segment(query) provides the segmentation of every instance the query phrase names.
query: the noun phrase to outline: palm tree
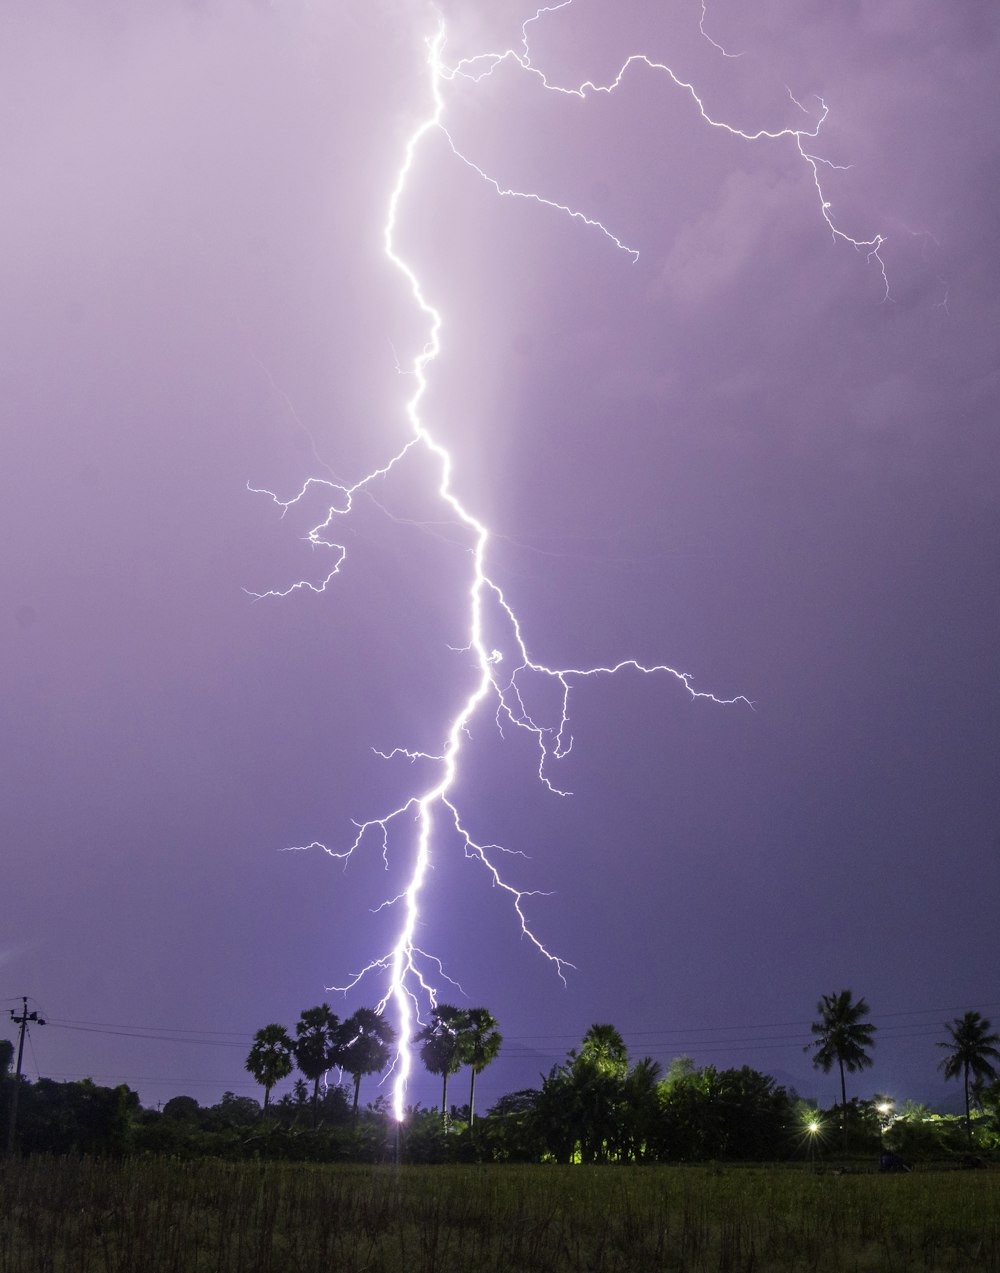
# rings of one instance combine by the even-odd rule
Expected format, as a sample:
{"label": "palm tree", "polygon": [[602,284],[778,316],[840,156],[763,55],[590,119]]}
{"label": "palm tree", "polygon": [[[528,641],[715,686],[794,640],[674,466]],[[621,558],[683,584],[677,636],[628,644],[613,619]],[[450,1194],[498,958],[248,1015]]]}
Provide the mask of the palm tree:
{"label": "palm tree", "polygon": [[502,1036],[497,1029],[497,1021],[486,1008],[473,1008],[466,1011],[466,1025],[461,1035],[461,1060],[471,1068],[470,1106],[470,1125],[474,1124],[474,1103],[476,1078],[496,1057],[502,1043]]}
{"label": "palm tree", "polygon": [[571,1054],[575,1060],[588,1065],[602,1072],[624,1079],[628,1068],[628,1060],[627,1049],[621,1034],[612,1024],[593,1024],[583,1036],[579,1055]]}
{"label": "palm tree", "polygon": [[390,1024],[372,1008],[360,1008],[343,1023],[342,1030],[342,1050],[339,1056],[339,1062],[354,1081],[354,1094],[352,1120],[356,1125],[361,1080],[364,1075],[378,1072],[385,1067],[389,1059],[391,1045],[395,1038],[395,1032]]}
{"label": "palm tree", "polygon": [[865,1049],[873,1046],[876,1026],[861,1019],[869,1014],[869,1006],[863,997],[854,1002],[851,990],[844,990],[836,994],[823,995],[817,1006],[821,1019],[811,1025],[812,1033],[818,1037],[813,1043],[805,1047],[805,1052],[814,1047],[813,1065],[829,1073],[835,1061],[839,1068],[841,1087],[842,1128],[845,1141],[847,1134],[847,1107],[845,1070],[855,1073],[874,1064]]}
{"label": "palm tree", "polygon": [[579,1052],[571,1051],[568,1060],[568,1069],[574,1097],[574,1109],[581,1160],[585,1162],[604,1161],[618,1156],[623,1123],[624,1086],[628,1070],[628,1053],[620,1032],[612,1024],[593,1024],[584,1035]]}
{"label": "palm tree", "polygon": [[467,1013],[453,1005],[440,1004],[432,1009],[430,1021],[415,1035],[415,1041],[421,1044],[420,1053],[421,1059],[430,1073],[443,1075],[442,1110],[442,1120],[446,1129],[448,1124],[447,1088],[448,1076],[458,1071],[462,1062],[462,1036],[467,1026]]}
{"label": "palm tree", "polygon": [[271,1090],[276,1083],[290,1074],[293,1068],[293,1042],[285,1028],[279,1024],[272,1023],[258,1030],[244,1066],[264,1088],[265,1094],[263,1110],[265,1115],[268,1109]]}
{"label": "palm tree", "polygon": [[296,1038],[294,1044],[294,1052],[297,1065],[306,1078],[313,1082],[312,1108],[314,1126],[317,1120],[320,1081],[329,1069],[339,1064],[344,1043],[341,1024],[327,1003],[303,1011],[296,1025]]}
{"label": "palm tree", "polygon": [[967,1136],[971,1144],[970,1075],[976,1080],[994,1079],[998,1077],[994,1061],[1000,1062],[1000,1035],[990,1033],[991,1022],[976,1011],[968,1011],[963,1016],[946,1025],[951,1041],[939,1042],[938,1046],[950,1049],[950,1053],[938,1067],[947,1079],[958,1078],[961,1074],[964,1080],[965,1112]]}

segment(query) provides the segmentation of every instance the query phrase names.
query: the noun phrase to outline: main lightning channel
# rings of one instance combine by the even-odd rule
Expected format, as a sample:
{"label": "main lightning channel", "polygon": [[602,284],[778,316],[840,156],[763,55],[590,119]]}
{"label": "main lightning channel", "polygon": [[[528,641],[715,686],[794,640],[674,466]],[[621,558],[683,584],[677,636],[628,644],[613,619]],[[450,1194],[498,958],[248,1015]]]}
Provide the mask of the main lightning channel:
{"label": "main lightning channel", "polygon": [[[705,123],[750,143],[791,143],[811,172],[821,214],[835,241],[845,242],[879,263],[887,299],[889,290],[880,233],[861,240],[838,227],[820,180],[819,165],[827,163],[806,148],[818,135],[829,109],[821,98],[815,121],[810,128],[745,131],[712,117],[694,87],[665,64],[638,53],[628,57],[608,84],[558,85],[532,63],[528,29],[546,14],[570,7],[572,0],[539,9],[522,24],[520,48],[482,54],[448,65],[444,61],[446,34],[443,19],[426,42],[431,110],[409,135],[388,201],[383,237],[384,255],[403,278],[427,326],[426,342],[407,368],[415,387],[404,408],[410,436],[387,461],[350,486],[312,477],[289,499],[252,487],[270,497],[283,514],[317,488],[331,494],[326,517],[308,532],[308,542],[336,553],[334,565],[320,582],[303,579],[284,589],[250,594],[256,597],[284,597],[302,589],[322,594],[346,561],[347,549],[332,536],[336,520],[351,513],[355,497],[391,474],[417,448],[433,457],[439,468],[437,495],[470,540],[467,652],[473,669],[473,682],[465,700],[445,728],[443,744],[435,754],[395,747],[379,756],[434,766],[435,779],[386,813],[355,824],[355,839],[344,849],[332,849],[317,841],[297,848],[321,850],[345,862],[373,835],[380,842],[384,865],[390,868],[390,842],[398,827],[411,826],[412,862],[404,887],[376,909],[399,908],[402,918],[393,946],[335,989],[347,992],[371,974],[381,974],[388,982],[377,1011],[393,1010],[398,1028],[397,1051],[391,1067],[393,1112],[398,1121],[404,1118],[406,1089],[413,1065],[413,1041],[422,1002],[437,1003],[437,978],[451,982],[438,958],[417,944],[421,900],[436,843],[443,835],[458,841],[467,857],[480,863],[493,887],[507,894],[524,936],[562,979],[572,964],[549,949],[531,928],[524,903],[538,891],[518,889],[503,876],[496,856],[513,852],[501,845],[479,843],[466,825],[452,796],[472,721],[489,700],[500,731],[507,725],[529,733],[538,752],[537,777],[554,795],[570,795],[553,777],[554,766],[571,751],[570,692],[580,680],[629,674],[672,677],[693,698],[720,704],[752,704],[742,694],[727,699],[695,688],[690,675],[665,664],[645,664],[631,658],[589,668],[554,668],[531,658],[520,621],[498,583],[487,572],[490,530],[459,498],[452,486],[453,458],[422,417],[422,405],[429,386],[428,374],[441,351],[442,314],[430,301],[415,270],[396,247],[401,207],[422,146],[431,133],[442,136],[453,154],[501,196],[525,199],[584,223],[637,261],[638,253],[598,220],[540,193],[506,188],[461,151],[445,125],[444,85],[461,78],[477,82],[511,61],[546,91],[583,98],[590,93],[613,94],[634,66],[664,74],[691,98]],[[554,691],[558,709],[543,714],[528,705],[540,686]],[[504,652],[487,638],[488,610],[502,626]],[[704,32],[705,6],[702,2],[700,31],[725,56],[730,56]]]}

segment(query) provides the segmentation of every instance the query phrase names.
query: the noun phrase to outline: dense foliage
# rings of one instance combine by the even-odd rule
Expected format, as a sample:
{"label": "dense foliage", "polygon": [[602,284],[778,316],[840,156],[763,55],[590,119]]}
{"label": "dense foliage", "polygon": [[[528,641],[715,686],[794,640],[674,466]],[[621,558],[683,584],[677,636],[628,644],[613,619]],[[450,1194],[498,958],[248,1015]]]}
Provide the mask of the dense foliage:
{"label": "dense foliage", "polygon": [[[286,1066],[288,1048],[303,1074],[289,1094],[267,1104],[228,1091],[217,1104],[203,1108],[190,1096],[176,1096],[159,1110],[144,1110],[128,1087],[104,1088],[90,1082],[22,1081],[17,1136],[20,1153],[74,1153],[110,1157],[135,1154],[328,1162],[460,1163],[465,1162],[594,1164],[611,1163],[796,1162],[817,1164],[847,1155],[875,1160],[885,1150],[908,1162],[949,1157],[959,1164],[1000,1150],[1000,1084],[972,1083],[969,1123],[910,1104],[896,1109],[879,1100],[851,1100],[825,1112],[797,1099],[769,1076],[747,1066],[722,1070],[678,1058],[664,1074],[650,1057],[631,1062],[621,1035],[611,1024],[593,1025],[579,1044],[533,1088],[505,1095],[473,1123],[470,1106],[450,1109],[447,1121],[438,1110],[411,1109],[398,1126],[383,1096],[362,1109],[356,1105],[359,1076],[385,1066],[388,1053],[381,1021],[373,1014],[357,1015],[341,1025],[325,1005],[303,1013],[294,1038],[276,1026],[259,1031],[250,1057],[263,1053],[262,1078]],[[425,1042],[429,1068],[445,1077],[465,1064],[475,1076],[497,1053],[500,1035],[487,1011],[455,1015],[446,1008],[429,1025]],[[334,1056],[350,1084],[321,1088],[319,1067]],[[0,1133],[5,1140],[13,1079],[0,1078]],[[976,1040],[990,1048],[989,1022],[978,1020]],[[969,1074],[989,1077],[991,1073],[970,1063]]]}

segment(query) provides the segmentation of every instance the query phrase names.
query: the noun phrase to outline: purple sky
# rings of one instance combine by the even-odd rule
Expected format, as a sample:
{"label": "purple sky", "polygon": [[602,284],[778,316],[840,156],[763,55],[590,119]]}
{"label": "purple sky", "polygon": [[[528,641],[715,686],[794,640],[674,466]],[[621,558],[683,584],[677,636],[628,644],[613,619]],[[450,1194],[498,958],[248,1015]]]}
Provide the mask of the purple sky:
{"label": "purple sky", "polygon": [[[819,995],[849,987],[868,998],[880,1030],[874,1065],[849,1090],[938,1099],[941,1022],[973,1007],[1000,1021],[996,926],[1000,852],[997,435],[999,46],[988,6],[894,0],[873,5],[717,0],[705,29],[738,58],[726,58],[698,34],[699,4],[580,0],[534,26],[533,57],[558,83],[605,82],[638,50],[696,82],[709,112],[747,131],[801,126],[821,93],[831,110],[814,152],[848,170],[821,169],[834,216],[857,239],[884,233],[889,302],[878,265],[829,236],[808,169],[788,142],[748,144],[707,126],[681,89],[640,67],[613,97],[559,98],[513,67],[448,90],[447,122],[457,145],[501,183],[578,207],[641,252],[635,265],[596,230],[523,200],[500,200],[434,136],[426,140],[401,213],[400,242],[446,322],[424,414],[454,454],[459,495],[497,533],[490,566],[522,620],[532,656],[557,667],[633,658],[680,667],[718,695],[747,694],[757,710],[692,702],[673,681],[626,675],[577,688],[563,801],[539,786],[529,742],[478,720],[457,798],[475,834],[529,854],[504,864],[516,885],[550,892],[527,903],[537,935],[577,968],[564,986],[524,940],[498,892],[450,840],[436,854],[420,938],[477,1003],[492,1008],[509,1042],[483,1081],[484,1098],[535,1082],[595,1020],[618,1024],[635,1055],[757,1066],[830,1103],[837,1081],[813,1071],[802,1050]],[[373,843],[345,869],[321,853],[282,854],[286,845],[350,843],[353,827],[410,795],[417,772],[370,749],[439,748],[448,716],[470,687],[463,609],[469,558],[433,497],[431,466],[414,456],[338,527],[349,558],[328,592],[255,601],[247,594],[326,574],[331,557],[303,542],[317,507],[285,516],[247,484],[291,495],[310,475],[354,481],[402,445],[409,365],[427,330],[380,244],[386,201],[406,138],[429,105],[424,49],[431,9],[399,0],[172,0],[156,6],[14,0],[0,50],[2,271],[3,757],[0,999],[28,994],[51,1024],[34,1032],[27,1073],[131,1083],[148,1103],[185,1091],[210,1104],[225,1089],[255,1091],[242,1066],[253,1030],[328,998],[342,1014],[381,997],[380,981],[340,998],[325,990],[385,951],[393,920],[370,910],[399,887]],[[528,8],[448,3],[454,57],[516,44]],[[433,1104],[438,1083],[418,1074],[409,1096]]]}

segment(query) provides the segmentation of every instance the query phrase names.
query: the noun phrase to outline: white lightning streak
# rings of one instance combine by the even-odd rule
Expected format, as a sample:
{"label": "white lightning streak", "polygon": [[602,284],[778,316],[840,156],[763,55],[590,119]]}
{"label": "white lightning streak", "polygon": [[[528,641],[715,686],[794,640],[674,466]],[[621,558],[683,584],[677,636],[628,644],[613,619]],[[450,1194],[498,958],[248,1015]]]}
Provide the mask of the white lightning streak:
{"label": "white lightning streak", "polygon": [[[805,143],[817,137],[829,111],[821,97],[815,122],[809,128],[745,131],[712,116],[694,87],[665,64],[640,53],[629,56],[608,84],[558,85],[532,63],[528,29],[545,15],[568,7],[572,0],[539,9],[521,27],[520,48],[487,53],[446,66],[444,22],[427,41],[431,109],[409,136],[389,197],[383,231],[384,256],[405,281],[413,302],[427,324],[427,336],[421,351],[404,367],[416,385],[404,409],[409,437],[388,461],[350,486],[312,477],[288,500],[265,491],[284,514],[314,489],[325,490],[331,497],[326,517],[307,534],[309,544],[336,552],[334,568],[319,582],[301,580],[285,589],[250,594],[256,597],[284,597],[300,589],[322,593],[346,561],[346,548],[330,535],[337,518],[350,514],[355,496],[377,480],[387,478],[417,447],[438,465],[437,496],[469,540],[468,631],[463,651],[469,655],[474,675],[464,702],[445,728],[443,742],[436,754],[397,747],[376,754],[434,766],[435,778],[390,811],[356,824],[356,835],[348,847],[336,851],[317,841],[296,850],[320,849],[344,863],[374,834],[388,871],[397,828],[415,825],[405,886],[377,908],[401,910],[399,932],[391,949],[362,968],[340,990],[349,991],[372,973],[386,977],[387,988],[377,1010],[393,1008],[398,1028],[398,1046],[392,1066],[394,1114],[402,1120],[407,1082],[412,1068],[412,1040],[422,1001],[437,1003],[437,989],[423,969],[429,963],[448,981],[439,960],[416,944],[420,904],[434,848],[444,835],[456,839],[467,858],[480,862],[491,884],[507,895],[524,936],[562,979],[570,963],[548,949],[532,929],[522,904],[538,891],[517,889],[501,875],[493,855],[511,852],[500,845],[479,843],[467,828],[452,797],[471,723],[488,701],[501,732],[505,724],[530,734],[538,751],[538,778],[553,794],[568,795],[549,775],[554,765],[571,751],[570,698],[576,682],[625,673],[667,676],[680,684],[690,697],[718,704],[751,703],[741,695],[725,699],[694,687],[691,676],[665,664],[644,664],[632,658],[589,668],[554,668],[531,657],[520,621],[497,582],[487,572],[490,531],[461,501],[452,487],[452,457],[421,414],[430,368],[441,352],[442,315],[429,300],[421,280],[396,246],[401,207],[422,146],[432,134],[443,138],[453,155],[502,196],[524,199],[557,211],[598,231],[635,261],[639,255],[599,221],[539,193],[506,188],[460,151],[444,124],[445,86],[459,78],[477,82],[511,62],[546,91],[584,99],[590,93],[612,94],[635,66],[665,76],[690,98],[704,122],[750,144],[790,144],[810,170],[822,218],[836,241],[845,242],[878,262],[888,295],[881,234],[859,240],[838,227],[820,181],[819,166],[828,162],[811,154]],[[540,714],[527,705],[547,687],[554,688],[559,709]],[[497,627],[502,630],[501,649],[486,634]],[[703,2],[700,29],[704,36],[705,7]]]}
{"label": "white lightning streak", "polygon": [[699,21],[699,30],[702,36],[718,51],[726,58],[735,59],[742,57],[742,53],[732,53],[727,51],[724,47],[709,36],[705,29],[705,24],[707,17],[707,0],[702,0],[701,7],[701,17]]}
{"label": "white lightning streak", "polygon": [[[823,97],[815,96],[820,108],[812,128],[759,129],[747,131],[715,117],[709,112],[694,85],[680,77],[670,66],[638,52],[627,57],[613,78],[603,85],[590,80],[571,86],[555,83],[531,61],[527,27],[545,14],[569,7],[573,0],[565,0],[562,4],[540,9],[522,25],[521,53],[514,49],[482,54],[462,60],[443,72],[448,78],[461,77],[477,82],[492,73],[504,62],[512,61],[526,73],[536,77],[543,88],[549,92],[585,99],[590,93],[611,94],[617,91],[632,67],[642,66],[665,75],[692,99],[704,123],[749,143],[766,142],[790,142],[810,171],[818,199],[821,215],[834,240],[846,243],[878,263],[883,281],[885,301],[890,297],[888,276],[881,251],[886,241],[884,235],[876,234],[867,239],[855,238],[837,226],[832,214],[832,203],[825,194],[819,176],[819,165],[828,163],[811,154],[806,148],[806,142],[817,138],[829,114],[829,108]],[[730,56],[704,32],[705,7],[703,3],[700,29],[703,36],[726,56]],[[804,107],[789,93],[795,105],[808,114]],[[608,237],[615,238],[607,229],[600,227]]]}

